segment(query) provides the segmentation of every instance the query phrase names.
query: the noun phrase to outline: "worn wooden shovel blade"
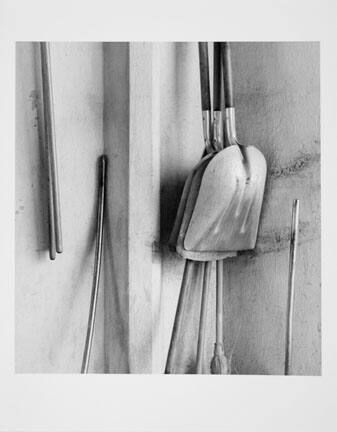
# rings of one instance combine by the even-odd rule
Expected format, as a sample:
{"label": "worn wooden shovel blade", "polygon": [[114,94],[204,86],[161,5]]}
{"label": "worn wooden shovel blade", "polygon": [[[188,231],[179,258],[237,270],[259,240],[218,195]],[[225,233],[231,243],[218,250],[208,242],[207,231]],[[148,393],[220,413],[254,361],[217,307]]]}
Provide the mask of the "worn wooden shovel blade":
{"label": "worn wooden shovel blade", "polygon": [[184,250],[198,252],[230,252],[251,249],[255,247],[266,176],[266,160],[260,151],[252,146],[245,147],[237,145],[226,148],[214,156],[204,171],[199,190],[188,226],[184,235],[183,246]]}

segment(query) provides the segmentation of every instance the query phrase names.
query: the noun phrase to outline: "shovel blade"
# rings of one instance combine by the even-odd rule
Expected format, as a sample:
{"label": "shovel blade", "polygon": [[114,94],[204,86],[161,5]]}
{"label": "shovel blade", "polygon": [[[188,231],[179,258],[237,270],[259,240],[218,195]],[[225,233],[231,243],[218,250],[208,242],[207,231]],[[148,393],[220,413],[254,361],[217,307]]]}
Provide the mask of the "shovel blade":
{"label": "shovel blade", "polygon": [[[202,158],[200,162],[196,165],[187,178],[185,182],[183,190],[175,220],[173,228],[171,232],[169,242],[169,246],[172,250],[176,248],[179,234],[183,220],[189,210],[189,205],[187,209],[187,204],[191,197],[190,196],[192,186],[194,177],[198,174],[199,170],[203,173],[205,168],[211,159],[212,155],[207,155],[206,157]],[[194,206],[195,200],[193,203],[193,208]],[[188,220],[190,220],[190,215]]]}
{"label": "shovel blade", "polygon": [[262,203],[266,176],[266,162],[262,153],[253,146],[244,147],[235,145],[220,151],[209,163],[203,175],[199,192],[184,239],[184,250],[200,252],[216,251],[220,252],[253,249],[255,246]]}

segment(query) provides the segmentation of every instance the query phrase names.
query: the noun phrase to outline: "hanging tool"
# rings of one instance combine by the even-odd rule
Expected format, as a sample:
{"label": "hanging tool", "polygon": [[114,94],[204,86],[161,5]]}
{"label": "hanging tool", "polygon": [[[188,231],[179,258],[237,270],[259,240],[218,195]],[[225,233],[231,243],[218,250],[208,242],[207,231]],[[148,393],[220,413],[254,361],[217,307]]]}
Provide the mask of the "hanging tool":
{"label": "hanging tool", "polygon": [[208,46],[207,42],[198,42],[199,54],[200,79],[201,91],[202,118],[203,127],[203,131],[204,141],[206,153],[210,153],[214,151],[212,136],[212,115],[210,94],[209,77],[209,69],[208,50]]}
{"label": "hanging tool", "polygon": [[214,42],[213,45],[213,110],[213,146],[216,152],[220,152],[223,148],[223,141],[224,137],[223,126],[223,118],[221,106],[221,42]]}
{"label": "hanging tool", "polygon": [[[255,248],[266,176],[266,161],[261,152],[253,146],[243,146],[236,139],[235,117],[229,44],[225,43],[215,46],[215,80],[220,77],[219,56],[220,51],[223,63],[225,99],[225,134],[224,141],[221,140],[218,90],[214,105],[213,124],[208,121],[211,109],[209,88],[204,90],[203,86],[209,85],[209,74],[204,70],[209,60],[201,57],[207,55],[207,43],[199,43],[199,49],[204,138],[206,154],[187,179],[185,185],[171,237],[171,244],[175,245],[177,253],[185,259],[206,262],[205,266],[207,270],[210,261],[216,261],[237,255],[237,251]],[[223,353],[222,328],[222,289],[223,265],[217,264],[217,338],[213,371],[227,374],[226,359],[221,357]],[[201,372],[207,305],[210,270],[203,274],[203,286],[201,302],[201,318],[199,327],[197,372]],[[176,350],[170,346],[168,364],[172,364],[171,353]],[[221,358],[222,364],[217,368],[214,364]],[[178,341],[171,339],[171,345]],[[222,142],[226,144],[222,150]],[[215,90],[221,87],[215,85]]]}
{"label": "hanging tool", "polygon": [[[221,104],[221,48],[220,43],[216,42],[213,45],[213,123],[209,126],[212,131],[213,129],[212,140],[212,144],[215,151],[221,151],[223,148],[223,134]],[[197,350],[196,373],[199,374],[203,373],[203,362],[205,339],[207,310],[210,288],[210,284],[212,261],[205,262],[205,264],[201,304]],[[216,267],[217,277],[216,282],[217,294],[223,290],[222,278],[220,281],[219,268],[221,268],[223,272],[222,260],[216,260]],[[219,306],[222,312],[222,299],[221,301],[221,305],[219,305],[217,296],[217,313]],[[218,353],[220,353],[220,345],[216,344]],[[224,364],[226,360],[223,353],[224,360],[221,356],[221,360]],[[216,318],[218,326],[218,312]],[[221,337],[221,345],[222,343],[222,335]],[[209,87],[209,80],[208,82],[208,89]],[[202,76],[202,70],[200,72]]]}
{"label": "hanging tool", "polygon": [[[203,157],[188,177],[186,181],[172,232],[170,239],[170,245],[178,247],[177,245],[182,237],[182,233],[187,228],[199,192],[200,184],[204,172],[215,153],[215,148],[213,145],[213,137],[218,137],[216,138],[218,148],[223,145],[222,129],[222,125],[216,122],[221,121],[220,100],[220,96],[215,96],[216,109],[217,113],[213,113],[216,120],[214,128],[214,135],[212,132],[212,123],[210,93],[208,59],[208,47],[206,42],[199,42],[199,56],[203,128],[205,148],[205,153]],[[201,373],[204,348],[207,306],[209,295],[210,282],[211,262],[215,257],[214,253],[208,253],[204,254],[199,252],[197,256],[192,254],[191,259],[201,261],[199,265],[196,263],[198,271],[198,281],[202,281],[202,288],[198,337],[197,356],[197,364],[196,369],[197,373]],[[165,373],[173,373],[173,360],[176,354],[178,337],[182,324],[182,318],[186,303],[187,289],[186,274],[193,261],[186,259],[185,268],[169,350]],[[216,80],[220,81],[220,47],[219,45],[215,56],[218,62],[214,67],[217,68]],[[235,256],[237,252],[224,252],[216,254],[217,257],[222,257]],[[218,93],[221,84],[218,82],[215,85],[215,92]]]}
{"label": "hanging tool", "polygon": [[62,253],[63,249],[60,202],[59,192],[56,145],[54,118],[52,80],[50,54],[50,44],[46,42],[40,42],[41,67],[42,75],[43,102],[44,114],[45,134],[47,154],[48,176],[49,208],[49,227],[50,245],[49,249],[50,259],[55,260],[56,253]]}
{"label": "hanging tool", "polygon": [[[193,207],[193,197],[198,193],[199,185],[199,180],[205,170],[214,150],[212,144],[212,136],[211,138],[212,124],[209,79],[208,48],[207,42],[198,43],[200,74],[202,115],[205,150],[206,154],[197,165],[186,180],[179,206],[174,226],[171,234],[170,243],[175,246],[181,223],[186,219],[186,215],[190,214],[191,204]],[[168,354],[165,370],[166,374],[173,373],[173,365],[177,350],[177,345],[182,326],[183,316],[186,306],[188,291],[190,284],[190,276],[193,266],[197,266],[198,276],[198,280],[202,281],[202,293],[198,339],[197,358],[197,373],[201,373],[202,358],[205,334],[205,328],[207,308],[207,302],[209,294],[209,283],[211,266],[211,262],[196,262],[186,259],[184,272],[171,339]]]}
{"label": "hanging tool", "polygon": [[295,199],[293,202],[292,211],[292,216],[290,236],[289,270],[288,279],[288,289],[287,312],[286,335],[285,362],[285,375],[289,375],[291,370],[292,345],[293,315],[294,303],[295,289],[294,284],[295,276],[296,258],[298,238],[299,212],[299,200]]}
{"label": "hanging tool", "polygon": [[[199,266],[203,266],[203,278],[199,324],[197,348],[196,369],[196,374],[202,374],[206,327],[207,313],[209,296],[212,261],[206,261],[205,264],[199,262]],[[209,103],[208,109],[210,114],[209,119],[211,118],[210,86],[208,58],[208,46],[207,42],[199,42],[200,75],[201,87],[203,118],[204,119],[205,106],[203,101],[205,93],[208,97]],[[218,129],[213,129],[211,120],[207,123],[203,121],[203,129],[204,133],[205,149],[208,154],[215,150],[214,143],[214,135],[212,132],[218,133]],[[200,181],[205,170],[199,170],[200,174]],[[198,180],[198,189],[199,191],[200,184]],[[203,66],[207,64],[207,69]],[[207,169],[207,164],[204,168]],[[210,143],[208,140],[210,137]]]}
{"label": "hanging tool", "polygon": [[233,97],[230,51],[228,43],[222,43],[222,53],[224,76],[225,102],[225,148],[217,153],[210,161],[203,175],[199,191],[188,227],[184,234],[183,246],[180,244],[176,251],[185,257],[189,257],[192,252],[224,252],[254,249],[256,241],[266,176],[266,162],[264,157],[258,149],[252,146],[244,146],[236,139],[235,113]]}
{"label": "hanging tool", "polygon": [[[214,354],[211,362],[210,369],[212,374],[229,374],[230,372],[228,361],[225,355],[223,337],[223,291],[224,287],[223,280],[223,270],[224,272],[223,260],[217,260],[216,263],[216,341],[214,345]],[[224,148],[223,123],[221,107],[221,43],[215,41],[214,46],[214,55],[213,92],[214,114],[213,126],[214,130],[214,145],[219,152]]]}
{"label": "hanging tool", "polygon": [[197,345],[196,371],[197,374],[203,374],[203,369],[202,371],[205,342],[206,325],[208,304],[210,289],[210,283],[211,273],[212,261],[208,261],[204,263],[202,262],[197,263],[199,266],[203,266],[203,281],[202,292],[200,313],[199,322],[198,340]]}
{"label": "hanging tool", "polygon": [[[224,272],[223,260],[217,260],[216,263],[216,341],[214,345],[214,353],[210,367],[212,374],[230,374],[228,361],[225,355],[223,341],[223,291],[224,287],[223,280],[223,270]],[[214,45],[214,49],[213,98],[213,105],[214,111],[213,115],[214,145],[219,152],[224,148],[223,123],[221,105],[221,43],[215,41]]]}
{"label": "hanging tool", "polygon": [[102,258],[103,238],[104,214],[105,205],[106,187],[107,157],[103,154],[99,160],[99,174],[98,195],[97,218],[95,260],[93,281],[89,314],[86,338],[81,371],[82,374],[86,374],[88,370],[90,355],[92,344],[94,329],[97,303],[99,286],[101,263]]}

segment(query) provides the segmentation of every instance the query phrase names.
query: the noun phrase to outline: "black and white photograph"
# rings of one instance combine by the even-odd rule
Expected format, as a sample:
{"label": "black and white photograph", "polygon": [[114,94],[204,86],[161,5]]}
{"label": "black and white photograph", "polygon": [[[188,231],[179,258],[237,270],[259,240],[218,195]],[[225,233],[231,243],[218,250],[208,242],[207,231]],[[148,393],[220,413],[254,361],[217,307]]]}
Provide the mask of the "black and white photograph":
{"label": "black and white photograph", "polygon": [[0,266],[1,287],[0,294],[0,432],[335,432],[337,428],[337,313],[336,266],[337,102],[337,3],[333,0],[248,0],[193,2],[175,1],[87,1],[3,0],[0,6],[0,114],[1,231]]}
{"label": "black and white photograph", "polygon": [[15,134],[15,373],[286,375],[321,375],[320,160],[320,42],[240,42],[230,41],[160,42],[26,42],[16,42]]}

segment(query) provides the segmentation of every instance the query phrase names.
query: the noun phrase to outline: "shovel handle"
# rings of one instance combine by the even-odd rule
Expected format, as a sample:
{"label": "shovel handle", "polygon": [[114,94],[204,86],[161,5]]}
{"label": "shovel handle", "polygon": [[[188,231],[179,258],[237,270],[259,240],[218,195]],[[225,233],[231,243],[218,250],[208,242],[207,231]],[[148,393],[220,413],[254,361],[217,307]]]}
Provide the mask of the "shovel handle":
{"label": "shovel handle", "polygon": [[221,47],[222,49],[223,72],[224,78],[224,84],[225,104],[225,108],[234,108],[233,86],[232,75],[231,59],[230,46],[228,42],[224,42]]}
{"label": "shovel handle", "polygon": [[210,88],[209,69],[208,50],[208,46],[207,42],[198,42],[199,50],[199,56],[200,74],[201,96],[202,111],[211,111]]}
{"label": "shovel handle", "polygon": [[216,343],[223,345],[223,273],[224,269],[223,264],[223,260],[217,260],[216,263]]}
{"label": "shovel handle", "polygon": [[213,110],[216,111],[220,111],[221,109],[221,43],[219,42],[214,42],[213,65]]}
{"label": "shovel handle", "polygon": [[196,366],[196,374],[202,374],[203,366],[203,362],[204,350],[206,334],[206,324],[208,303],[210,287],[211,270],[212,266],[212,261],[208,261],[200,265],[204,265],[204,269],[203,282],[201,303],[200,316],[198,336],[197,353]]}
{"label": "shovel handle", "polygon": [[192,275],[194,269],[195,263],[190,260],[186,260],[182,282],[175,316],[171,338],[165,369],[165,374],[169,374],[173,373],[174,369],[174,361],[176,357],[178,350],[178,343],[182,330],[183,321],[185,310],[186,309],[189,290],[191,285]]}

